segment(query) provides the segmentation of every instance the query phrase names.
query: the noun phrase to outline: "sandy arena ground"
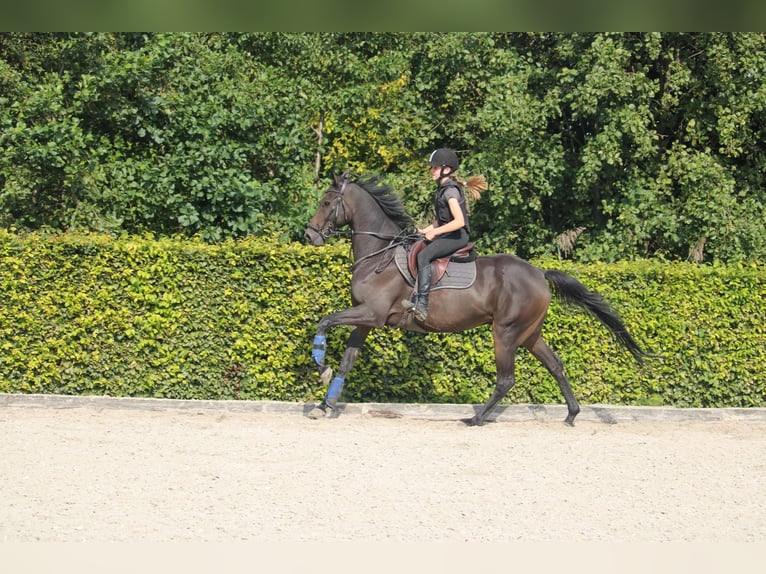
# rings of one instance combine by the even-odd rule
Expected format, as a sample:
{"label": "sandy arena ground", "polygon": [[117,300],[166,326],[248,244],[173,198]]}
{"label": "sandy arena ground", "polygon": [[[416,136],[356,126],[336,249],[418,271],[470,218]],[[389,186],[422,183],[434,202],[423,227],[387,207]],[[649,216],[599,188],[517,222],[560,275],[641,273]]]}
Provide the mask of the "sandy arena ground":
{"label": "sandy arena ground", "polygon": [[573,429],[556,420],[491,423],[475,429],[455,421],[396,418],[366,414],[310,421],[302,413],[234,412],[199,409],[50,408],[7,405],[0,407],[0,542],[322,541],[355,541],[438,542],[489,541],[766,542],[766,421],[602,422],[579,419]]}

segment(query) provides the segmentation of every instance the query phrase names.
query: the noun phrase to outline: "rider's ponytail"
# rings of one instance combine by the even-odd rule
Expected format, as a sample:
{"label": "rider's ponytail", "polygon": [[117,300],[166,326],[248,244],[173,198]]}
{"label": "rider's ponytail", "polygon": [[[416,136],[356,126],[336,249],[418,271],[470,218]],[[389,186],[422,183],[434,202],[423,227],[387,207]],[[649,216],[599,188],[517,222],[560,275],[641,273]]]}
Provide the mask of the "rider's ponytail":
{"label": "rider's ponytail", "polygon": [[461,184],[470,194],[472,200],[479,200],[482,192],[488,189],[488,186],[484,175],[469,176],[466,180],[458,180]]}

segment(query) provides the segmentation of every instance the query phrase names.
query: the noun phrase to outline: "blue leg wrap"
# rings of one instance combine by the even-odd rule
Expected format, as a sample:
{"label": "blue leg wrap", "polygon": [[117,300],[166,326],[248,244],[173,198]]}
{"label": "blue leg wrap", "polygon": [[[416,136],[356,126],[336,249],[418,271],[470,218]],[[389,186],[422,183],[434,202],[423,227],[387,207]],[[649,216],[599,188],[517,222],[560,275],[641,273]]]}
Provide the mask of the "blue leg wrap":
{"label": "blue leg wrap", "polygon": [[329,386],[328,390],[326,394],[325,399],[327,401],[334,399],[337,400],[341,393],[345,380],[344,378],[336,376],[332,381]]}
{"label": "blue leg wrap", "polygon": [[326,336],[322,335],[315,335],[313,343],[312,353],[312,357],[316,364],[318,365],[324,360],[326,352]]}

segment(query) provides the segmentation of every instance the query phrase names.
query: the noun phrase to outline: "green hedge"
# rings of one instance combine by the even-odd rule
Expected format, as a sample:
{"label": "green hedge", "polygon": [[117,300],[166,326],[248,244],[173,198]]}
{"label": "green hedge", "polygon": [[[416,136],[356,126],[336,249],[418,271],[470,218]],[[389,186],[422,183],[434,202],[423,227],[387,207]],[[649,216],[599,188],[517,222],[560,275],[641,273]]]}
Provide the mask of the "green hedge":
{"label": "green hedge", "polygon": [[[349,305],[349,247],[343,242],[318,249],[298,244],[280,245],[274,239],[249,239],[210,245],[199,241],[69,234],[52,235],[0,233],[0,392],[77,394],[210,399],[318,400],[325,394],[309,355],[318,318]],[[642,368],[610,339],[608,332],[590,316],[553,301],[544,335],[563,360],[577,397],[584,403],[641,404],[707,407],[766,406],[766,270],[761,266],[703,266],[649,261],[585,265],[546,259],[535,264],[568,272],[612,302],[639,343],[659,356]],[[374,331],[348,379],[342,400],[354,402],[484,402],[494,384],[495,371],[490,330],[487,326],[462,335],[411,333],[387,329]],[[517,361],[517,384],[508,397],[509,402],[558,403],[564,401],[552,377],[524,350]],[[337,369],[349,328],[339,326],[328,333],[328,363]]]}

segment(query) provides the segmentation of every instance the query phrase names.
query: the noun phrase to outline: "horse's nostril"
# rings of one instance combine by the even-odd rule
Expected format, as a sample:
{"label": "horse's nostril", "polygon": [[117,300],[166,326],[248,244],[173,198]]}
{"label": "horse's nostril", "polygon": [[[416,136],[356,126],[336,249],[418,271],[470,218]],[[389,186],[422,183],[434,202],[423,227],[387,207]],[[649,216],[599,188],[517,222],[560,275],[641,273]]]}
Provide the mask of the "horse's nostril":
{"label": "horse's nostril", "polygon": [[314,246],[318,246],[323,244],[323,240],[322,236],[312,229],[307,229],[304,234],[304,238],[306,242],[310,245]]}

